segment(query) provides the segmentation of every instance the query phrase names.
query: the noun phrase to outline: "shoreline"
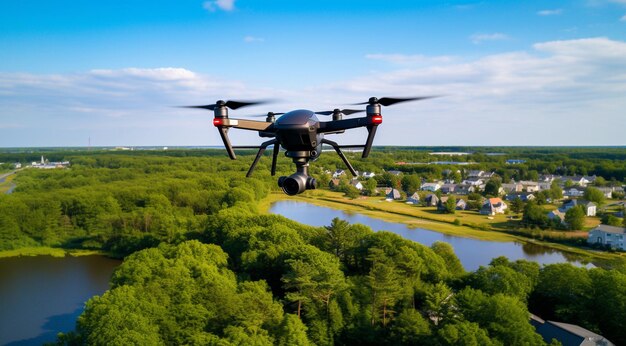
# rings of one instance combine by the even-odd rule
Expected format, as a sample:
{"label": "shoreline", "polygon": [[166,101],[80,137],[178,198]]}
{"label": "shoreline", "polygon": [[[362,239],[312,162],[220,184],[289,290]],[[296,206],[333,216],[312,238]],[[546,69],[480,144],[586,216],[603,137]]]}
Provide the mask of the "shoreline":
{"label": "shoreline", "polygon": [[66,249],[42,246],[40,247],[27,247],[16,249],[0,251],[0,259],[6,258],[19,257],[49,256],[57,258],[62,258],[68,256],[75,257],[97,255],[113,258],[117,258],[108,253],[100,250],[71,249]]}
{"label": "shoreline", "polygon": [[[272,192],[265,198],[259,206],[259,212],[268,213],[272,204],[281,201],[293,201],[309,203],[314,205],[352,212],[356,212],[366,216],[386,221],[401,223],[411,227],[421,228],[452,236],[497,242],[516,242],[524,244],[534,244],[580,256],[587,260],[623,260],[623,255],[593,251],[557,243],[538,240],[494,230],[481,230],[464,225],[456,225],[443,221],[438,221],[422,218],[418,216],[387,209],[383,207],[386,203],[382,201],[380,207],[358,203],[359,200],[351,200],[344,197],[339,193],[321,190],[317,190],[312,193],[294,196],[287,196],[282,193]],[[393,205],[394,201],[388,204]]]}

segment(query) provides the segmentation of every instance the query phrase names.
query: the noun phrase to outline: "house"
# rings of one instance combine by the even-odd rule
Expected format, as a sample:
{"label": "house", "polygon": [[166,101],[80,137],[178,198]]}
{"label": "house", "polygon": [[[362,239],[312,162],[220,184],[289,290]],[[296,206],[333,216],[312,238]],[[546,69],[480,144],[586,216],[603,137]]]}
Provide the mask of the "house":
{"label": "house", "polygon": [[600,335],[590,331],[577,325],[560,322],[550,321],[545,321],[535,315],[531,314],[530,318],[530,322],[535,328],[536,332],[541,335],[545,342],[549,345],[554,338],[563,345],[590,346],[616,346],[612,342]]}
{"label": "house", "polygon": [[562,212],[557,209],[550,211],[547,215],[549,219],[556,219],[560,220],[560,223],[565,223],[565,213]]}
{"label": "house", "polygon": [[401,195],[399,191],[397,189],[393,188],[386,194],[386,200],[390,201],[393,200],[397,200],[401,199]]}
{"label": "house", "polygon": [[419,204],[420,200],[420,196],[419,196],[418,192],[416,192],[410,196],[407,200],[407,203],[414,204]]}
{"label": "house", "polygon": [[436,206],[439,202],[439,198],[434,194],[428,194],[424,199],[425,205],[428,206]]}
{"label": "house", "polygon": [[456,206],[456,210],[466,210],[467,206],[467,204],[465,200],[461,199],[457,199]]}
{"label": "house", "polygon": [[481,177],[485,172],[481,170],[470,170],[467,176],[470,177]]}
{"label": "house", "polygon": [[392,175],[398,176],[402,174],[402,172],[397,170],[390,170],[386,172]]}
{"label": "house", "polygon": [[331,179],[329,183],[329,186],[332,190],[333,189],[337,188],[340,184],[340,179],[334,178],[336,179]]}
{"label": "house", "polygon": [[354,187],[360,191],[363,190],[363,186],[361,182],[361,181],[354,179],[350,181],[350,185]]}
{"label": "house", "polygon": [[449,197],[445,196],[442,196],[437,204],[437,210],[441,211],[445,211],[446,210],[446,206],[445,205],[448,200]]}
{"label": "house", "polygon": [[501,186],[503,189],[505,193],[522,192],[523,190],[523,186],[522,184],[513,182],[514,183],[505,183],[501,184]]}
{"label": "house", "polygon": [[462,195],[467,195],[476,191],[476,187],[472,185],[462,184],[458,185],[457,185],[455,189],[455,194]]}
{"label": "house", "polygon": [[20,169],[22,166],[22,164],[18,162],[14,163],[14,168],[16,169]]}
{"label": "house", "polygon": [[490,215],[501,214],[507,209],[507,205],[503,202],[501,198],[489,198],[483,205],[480,211],[480,214],[486,215]]}
{"label": "house", "polygon": [[527,192],[537,192],[540,190],[538,182],[532,181],[522,181],[518,182],[523,186],[523,189]]}
{"label": "house", "polygon": [[508,159],[510,160],[506,160],[506,164],[522,164],[526,162],[526,160],[520,159]]}
{"label": "house", "polygon": [[564,213],[565,213],[570,209],[578,205],[582,205],[586,216],[594,216],[596,215],[597,207],[595,203],[582,200],[573,199],[565,202],[563,204],[558,210]]}
{"label": "house", "polygon": [[586,187],[589,183],[594,182],[596,178],[595,174],[594,176],[565,176],[561,178],[561,180],[564,184],[568,181],[575,185],[581,186],[582,187]]}
{"label": "house", "polygon": [[345,171],[341,169],[337,169],[333,174],[332,177],[334,178],[338,178],[343,175],[345,175]]}
{"label": "house", "polygon": [[535,197],[532,193],[526,192],[522,192],[520,193],[511,193],[506,195],[505,198],[506,201],[512,201],[518,198],[523,202],[527,202],[535,199]]}
{"label": "house", "polygon": [[480,186],[485,184],[485,181],[481,178],[473,177],[465,180],[461,183],[468,185],[476,186]]}
{"label": "house", "polygon": [[579,187],[571,187],[563,190],[563,196],[571,198],[574,197],[582,197],[584,194],[584,189]]}
{"label": "house", "polygon": [[362,177],[367,179],[372,178],[376,175],[374,172],[363,172],[362,175]]}
{"label": "house", "polygon": [[552,186],[552,183],[550,182],[546,182],[540,181],[537,183],[540,191],[546,190],[550,190]]}
{"label": "house", "polygon": [[614,189],[613,187],[597,187],[595,188],[602,192],[605,198],[612,198],[612,196]]}
{"label": "house", "polygon": [[442,186],[438,183],[423,183],[420,188],[423,191],[429,191],[434,192],[440,189],[441,187]]}
{"label": "house", "polygon": [[622,250],[626,250],[624,244],[624,240],[626,232],[626,228],[622,227],[600,224],[595,228],[588,232],[588,244],[600,244],[608,246],[612,248]]}
{"label": "house", "polygon": [[449,183],[447,184],[443,184],[440,189],[441,193],[446,194],[454,193],[456,189],[457,185],[455,184]]}

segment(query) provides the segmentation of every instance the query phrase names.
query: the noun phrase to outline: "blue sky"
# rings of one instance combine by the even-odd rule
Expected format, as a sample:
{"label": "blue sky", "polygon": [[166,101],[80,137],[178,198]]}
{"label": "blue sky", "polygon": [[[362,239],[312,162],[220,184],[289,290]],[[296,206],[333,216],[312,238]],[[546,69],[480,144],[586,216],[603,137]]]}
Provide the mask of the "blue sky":
{"label": "blue sky", "polygon": [[[365,100],[371,96],[446,95],[440,98],[387,108],[375,144],[380,145],[625,145],[626,71],[626,0],[536,1],[389,1],[248,1],[242,0],[186,1],[5,1],[0,12],[0,147],[33,146],[86,146],[90,137],[92,145],[215,145],[220,143],[208,112],[172,108],[176,105],[213,103],[217,99],[272,98],[280,103],[232,112],[231,116],[304,108],[322,111]],[[242,144],[259,143],[259,137],[242,130],[232,138]],[[362,130],[354,130],[336,140],[353,143],[364,141]]]}

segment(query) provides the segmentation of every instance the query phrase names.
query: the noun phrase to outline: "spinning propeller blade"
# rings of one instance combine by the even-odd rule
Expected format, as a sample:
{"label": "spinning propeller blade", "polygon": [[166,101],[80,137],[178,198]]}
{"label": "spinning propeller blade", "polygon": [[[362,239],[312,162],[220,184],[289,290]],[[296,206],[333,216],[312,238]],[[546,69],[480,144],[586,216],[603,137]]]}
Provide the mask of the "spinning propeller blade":
{"label": "spinning propeller blade", "polygon": [[336,109],[332,111],[323,111],[315,112],[315,114],[324,115],[331,115],[335,113],[335,112],[340,113],[346,115],[348,115],[356,113],[366,111],[364,110],[344,109],[342,110]]}
{"label": "spinning propeller blade", "polygon": [[400,98],[384,97],[379,99],[375,97],[370,98],[367,102],[357,103],[353,105],[373,104],[377,103],[383,106],[389,106],[398,103],[410,101],[415,101],[422,100],[439,97],[437,94],[432,96],[422,96],[418,97]]}
{"label": "spinning propeller blade", "polygon": [[219,100],[214,104],[207,105],[185,106],[179,106],[182,108],[197,108],[201,109],[214,110],[219,107],[226,107],[234,110],[245,107],[254,105],[263,104],[271,102],[267,100],[245,101],[236,101],[232,100],[226,101]]}

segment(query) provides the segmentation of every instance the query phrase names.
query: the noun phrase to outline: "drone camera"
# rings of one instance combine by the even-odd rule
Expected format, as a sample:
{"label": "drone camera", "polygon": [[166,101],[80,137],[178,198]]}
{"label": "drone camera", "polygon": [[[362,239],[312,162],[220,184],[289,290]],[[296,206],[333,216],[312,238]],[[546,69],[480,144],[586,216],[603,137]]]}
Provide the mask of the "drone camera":
{"label": "drone camera", "polygon": [[289,176],[281,176],[278,180],[278,186],[288,195],[295,195],[303,192],[308,189],[316,189],[317,185],[316,179],[312,178],[301,173],[295,173]]}

